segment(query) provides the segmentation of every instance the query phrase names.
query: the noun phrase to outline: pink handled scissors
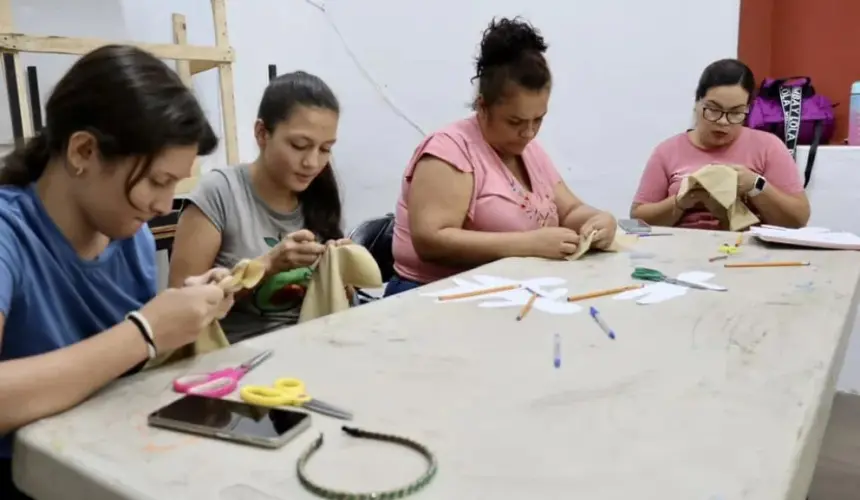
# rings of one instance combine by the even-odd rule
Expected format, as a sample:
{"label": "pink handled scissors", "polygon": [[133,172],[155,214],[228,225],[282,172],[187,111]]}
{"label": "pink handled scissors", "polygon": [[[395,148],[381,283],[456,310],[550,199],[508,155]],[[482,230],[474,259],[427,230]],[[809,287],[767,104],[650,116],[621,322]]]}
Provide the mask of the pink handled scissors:
{"label": "pink handled scissors", "polygon": [[176,378],[173,383],[174,390],[181,393],[199,395],[214,398],[220,398],[233,392],[236,388],[240,379],[248,372],[273,355],[273,350],[266,350],[237,367],[222,369],[207,373],[194,374]]}

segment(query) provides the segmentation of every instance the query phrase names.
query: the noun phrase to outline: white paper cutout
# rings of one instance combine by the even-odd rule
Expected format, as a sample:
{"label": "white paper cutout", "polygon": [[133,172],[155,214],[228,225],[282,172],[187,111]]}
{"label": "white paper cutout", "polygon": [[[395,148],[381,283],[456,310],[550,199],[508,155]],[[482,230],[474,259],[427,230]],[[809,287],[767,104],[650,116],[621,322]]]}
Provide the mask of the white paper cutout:
{"label": "white paper cutout", "polygon": [[421,295],[435,297],[464,293],[509,285],[520,285],[518,289],[457,299],[438,301],[446,303],[474,301],[479,302],[478,307],[487,308],[499,308],[522,307],[527,303],[531,296],[529,289],[533,290],[539,295],[533,305],[533,309],[552,314],[573,314],[582,310],[581,306],[566,301],[567,289],[559,286],[565,283],[566,279],[555,277],[544,277],[525,280],[517,280],[485,275],[474,275],[471,280],[460,278],[452,278],[452,281],[458,286],[439,291],[425,293]]}
{"label": "white paper cutout", "polygon": [[[642,288],[624,292],[615,296],[613,300],[636,300],[636,304],[643,305],[655,304],[686,295],[691,288],[688,287],[661,282],[648,284]],[[676,277],[679,280],[707,286],[710,285],[708,282],[715,275],[712,273],[696,271],[682,273]]]}

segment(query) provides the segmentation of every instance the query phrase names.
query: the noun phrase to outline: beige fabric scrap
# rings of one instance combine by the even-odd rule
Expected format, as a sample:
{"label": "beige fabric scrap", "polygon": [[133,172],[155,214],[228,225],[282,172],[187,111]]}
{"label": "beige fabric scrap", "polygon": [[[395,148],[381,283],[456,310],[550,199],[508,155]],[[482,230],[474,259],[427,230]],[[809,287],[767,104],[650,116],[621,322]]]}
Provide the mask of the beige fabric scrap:
{"label": "beige fabric scrap", "polygon": [[730,166],[723,164],[709,164],[684,178],[679,189],[678,196],[682,198],[692,189],[701,188],[708,192],[710,199],[705,203],[705,207],[719,220],[722,228],[732,231],[739,231],[758,223],[759,219],[738,196],[738,172]]}

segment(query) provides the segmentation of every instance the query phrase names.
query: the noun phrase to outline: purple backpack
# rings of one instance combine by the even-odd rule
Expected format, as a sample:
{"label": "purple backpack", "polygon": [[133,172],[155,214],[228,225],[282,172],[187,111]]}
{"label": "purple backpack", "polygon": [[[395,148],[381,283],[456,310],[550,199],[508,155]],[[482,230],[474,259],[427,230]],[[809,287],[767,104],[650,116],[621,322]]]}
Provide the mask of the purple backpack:
{"label": "purple backpack", "polygon": [[757,96],[752,105],[746,126],[755,129],[770,132],[781,138],[796,159],[796,145],[810,145],[804,176],[804,188],[809,184],[816,153],[820,143],[828,143],[834,133],[835,117],[833,110],[834,104],[826,97],[816,93],[809,77],[793,77],[782,79],[765,79],[760,86]]}

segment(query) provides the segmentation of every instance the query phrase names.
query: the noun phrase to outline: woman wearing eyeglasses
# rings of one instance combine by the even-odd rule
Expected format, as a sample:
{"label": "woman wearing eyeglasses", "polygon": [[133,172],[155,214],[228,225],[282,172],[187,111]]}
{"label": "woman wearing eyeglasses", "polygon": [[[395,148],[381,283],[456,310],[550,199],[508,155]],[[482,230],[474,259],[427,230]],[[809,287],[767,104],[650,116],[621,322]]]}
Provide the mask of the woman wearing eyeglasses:
{"label": "woman wearing eyeglasses", "polygon": [[755,81],[752,71],[743,63],[733,58],[715,61],[704,70],[696,90],[695,125],[693,129],[670,138],[656,147],[647,163],[631,208],[631,217],[640,219],[652,225],[710,229],[721,229],[719,220],[703,206],[709,195],[703,190],[693,190],[683,197],[677,196],[683,178],[706,165],[715,163],[731,165],[738,171],[738,194],[763,223],[793,228],[805,227],[810,215],[810,208],[796,164],[782,141],[776,135],[743,127],[755,92]]}

